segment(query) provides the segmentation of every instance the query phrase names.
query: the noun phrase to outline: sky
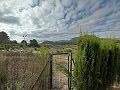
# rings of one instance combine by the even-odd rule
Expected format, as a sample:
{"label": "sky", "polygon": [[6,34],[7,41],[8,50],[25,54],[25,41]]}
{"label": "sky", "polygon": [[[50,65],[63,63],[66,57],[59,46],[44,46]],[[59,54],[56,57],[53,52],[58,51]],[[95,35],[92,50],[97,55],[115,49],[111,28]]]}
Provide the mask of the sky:
{"label": "sky", "polygon": [[26,40],[35,39],[39,41],[40,42],[47,40],[53,41],[64,40],[68,40],[74,37],[76,37],[80,35],[80,31],[85,32],[94,32],[94,34],[100,37],[107,37],[120,38],[120,0],[0,0],[0,31],[4,31],[7,32],[10,37],[11,40],[16,40],[19,42],[22,40],[24,35],[27,35]]}

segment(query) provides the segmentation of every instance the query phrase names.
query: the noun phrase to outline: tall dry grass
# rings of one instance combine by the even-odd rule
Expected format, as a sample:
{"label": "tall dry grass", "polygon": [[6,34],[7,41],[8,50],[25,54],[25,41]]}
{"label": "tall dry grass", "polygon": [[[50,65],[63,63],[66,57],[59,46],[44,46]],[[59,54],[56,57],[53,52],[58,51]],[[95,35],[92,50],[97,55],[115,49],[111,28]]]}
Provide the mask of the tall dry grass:
{"label": "tall dry grass", "polygon": [[9,51],[11,52],[4,51],[0,51],[0,90],[8,90],[6,89],[11,90],[31,90],[31,88],[34,84],[38,78],[43,69],[48,61],[49,55],[48,50],[45,48],[41,48],[43,49],[40,49],[34,53],[30,52],[15,52]]}

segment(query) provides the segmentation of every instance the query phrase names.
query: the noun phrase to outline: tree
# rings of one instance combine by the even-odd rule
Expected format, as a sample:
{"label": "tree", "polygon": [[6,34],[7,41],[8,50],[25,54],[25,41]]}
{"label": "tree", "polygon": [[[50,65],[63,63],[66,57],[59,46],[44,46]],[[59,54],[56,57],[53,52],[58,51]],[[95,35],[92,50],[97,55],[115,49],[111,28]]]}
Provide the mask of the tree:
{"label": "tree", "polygon": [[13,45],[18,44],[16,40],[12,40],[14,41],[10,41],[10,44],[15,44]]}
{"label": "tree", "polygon": [[30,45],[28,46],[33,47],[38,47],[39,45],[36,39],[32,39],[34,40],[30,40]]}
{"label": "tree", "polygon": [[27,41],[23,40],[21,42],[21,47],[26,47],[27,45]]}
{"label": "tree", "polygon": [[9,37],[6,32],[2,31],[1,33],[0,31],[0,45],[1,43],[5,44],[9,42],[10,41]]}

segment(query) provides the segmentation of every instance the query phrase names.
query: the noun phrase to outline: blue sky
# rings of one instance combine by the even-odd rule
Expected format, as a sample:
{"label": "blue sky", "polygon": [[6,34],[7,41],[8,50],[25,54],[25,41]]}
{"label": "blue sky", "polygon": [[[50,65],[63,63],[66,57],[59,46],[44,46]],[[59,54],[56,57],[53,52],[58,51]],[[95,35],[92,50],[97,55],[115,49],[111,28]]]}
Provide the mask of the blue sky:
{"label": "blue sky", "polygon": [[80,30],[83,32],[95,32],[96,35],[100,37],[107,37],[120,38],[120,0],[0,0],[0,31],[6,31],[9,35],[12,40],[16,40],[20,41],[23,39],[22,35],[27,35],[26,40],[33,39],[33,38],[39,40],[37,41],[52,40],[54,41],[59,40],[68,40],[74,37],[79,36]]}

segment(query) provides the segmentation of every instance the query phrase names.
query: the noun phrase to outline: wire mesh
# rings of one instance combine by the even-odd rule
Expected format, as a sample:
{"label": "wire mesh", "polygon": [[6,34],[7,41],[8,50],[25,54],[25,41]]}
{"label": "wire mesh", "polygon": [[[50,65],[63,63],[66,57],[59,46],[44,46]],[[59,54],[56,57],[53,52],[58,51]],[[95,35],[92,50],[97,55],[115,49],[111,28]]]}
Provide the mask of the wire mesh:
{"label": "wire mesh", "polygon": [[50,81],[50,69],[49,54],[48,57],[44,58],[40,58],[38,57],[34,54],[30,52],[6,52],[0,51],[0,90],[49,90],[50,88],[50,84],[51,86]]}

